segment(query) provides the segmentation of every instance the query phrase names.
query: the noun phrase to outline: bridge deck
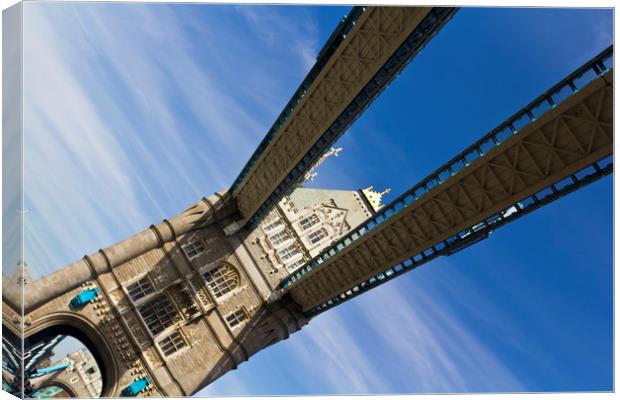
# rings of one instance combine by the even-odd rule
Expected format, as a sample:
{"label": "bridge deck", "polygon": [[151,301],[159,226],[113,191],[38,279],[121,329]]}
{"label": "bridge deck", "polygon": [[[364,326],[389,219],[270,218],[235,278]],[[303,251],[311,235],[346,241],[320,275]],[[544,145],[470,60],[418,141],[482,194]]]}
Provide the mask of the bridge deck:
{"label": "bridge deck", "polygon": [[253,226],[287,192],[350,125],[382,90],[453,14],[457,10],[451,8],[401,7],[370,7],[354,9],[337,30],[336,37],[332,36],[313,69],[285,110],[276,122],[230,189],[236,201],[240,212],[249,226]]}
{"label": "bridge deck", "polygon": [[[488,232],[486,221],[498,215],[508,221],[511,214],[526,208],[523,203],[547,188],[553,195],[562,194],[555,184],[569,177],[567,192],[611,171],[610,162],[601,168],[597,162],[613,154],[613,84],[611,71],[603,62],[611,57],[610,48],[554,87],[422,182],[414,187],[375,216],[335,244],[283,282],[283,286],[304,310],[316,313],[340,298],[348,297],[390,268],[428,250],[467,244],[483,238],[480,234],[468,237],[476,229]],[[581,179],[574,175],[592,165],[595,173]]]}

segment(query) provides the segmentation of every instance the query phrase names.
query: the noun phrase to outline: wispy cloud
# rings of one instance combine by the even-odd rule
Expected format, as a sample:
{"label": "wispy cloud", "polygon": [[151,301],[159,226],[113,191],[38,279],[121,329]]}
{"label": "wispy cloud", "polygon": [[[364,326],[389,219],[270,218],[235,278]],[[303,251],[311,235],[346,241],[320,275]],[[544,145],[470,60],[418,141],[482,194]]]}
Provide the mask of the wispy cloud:
{"label": "wispy cloud", "polygon": [[[304,72],[289,73],[287,80],[277,71],[289,69],[285,63],[274,64],[271,45],[247,46],[250,33],[226,28],[240,23],[218,6],[192,8],[200,12],[185,13],[183,7],[172,8],[166,5],[31,3],[25,6],[25,122],[27,221],[26,226],[27,258],[37,276],[61,267],[86,253],[111,244],[179,211],[197,199],[229,185],[292,91],[289,81],[298,81]],[[276,11],[268,22],[281,27],[275,33],[281,40],[284,35],[294,43],[316,42],[312,20],[303,28],[285,31],[284,19]],[[301,65],[307,61],[303,52],[288,58]],[[238,59],[248,59],[248,64],[238,65]],[[267,14],[256,8],[257,15],[264,18]]]}
{"label": "wispy cloud", "polygon": [[[243,365],[199,393],[219,396],[242,395],[249,390],[253,394],[379,394],[402,393],[451,393],[513,391],[524,391],[528,388],[506,362],[494,354],[492,344],[484,342],[471,322],[483,317],[492,321],[498,335],[515,336],[513,345],[519,352],[519,328],[488,300],[475,294],[479,288],[462,274],[450,268],[450,277],[435,274],[429,279],[413,273],[375,289],[318,317],[288,340],[270,348],[253,357],[250,363],[266,368],[281,359],[286,361],[286,370],[274,369],[264,375],[255,376]],[[451,289],[466,295],[471,307],[454,307]],[[282,386],[265,383],[265,379],[287,380],[290,369],[297,371],[295,381]],[[249,387],[237,388],[237,381],[242,381]],[[437,270],[447,265],[433,265]],[[296,392],[289,391],[292,384]]]}
{"label": "wispy cloud", "polygon": [[305,339],[301,346],[296,347],[294,357],[302,370],[310,368],[316,363],[317,359],[321,360],[321,366],[313,372],[321,378],[322,387],[331,389],[330,393],[346,394],[387,392],[389,387],[381,372],[381,366],[374,365],[368,357],[368,349],[361,345],[356,337],[356,333],[350,329],[342,318],[336,314],[328,314],[319,320],[313,322],[305,331]]}
{"label": "wispy cloud", "polygon": [[[426,393],[508,390],[524,390],[521,382],[450,310],[449,306],[442,301],[442,296],[432,295],[420,285],[406,292],[398,282],[393,282],[362,296],[342,310],[334,310],[317,318],[306,330],[307,339],[316,346],[311,349],[313,356],[308,358],[306,349],[299,349],[299,359],[315,363],[317,359],[324,359],[321,370],[336,392],[343,393],[392,393],[397,392]],[[366,357],[370,354],[385,358],[370,360]],[[346,315],[346,321],[336,315]]]}
{"label": "wispy cloud", "polygon": [[[304,73],[308,71],[314,63],[318,50],[318,45],[317,38],[318,32],[317,27],[304,9],[298,8],[298,12],[301,14],[300,18],[295,18],[295,23],[291,23],[292,18],[289,16],[284,16],[274,11],[273,7],[239,6],[235,9],[246,18],[251,28],[255,33],[257,38],[271,46],[277,47],[287,52],[292,53],[291,55],[301,61],[300,66]],[[282,43],[282,38],[286,38],[286,42]]]}

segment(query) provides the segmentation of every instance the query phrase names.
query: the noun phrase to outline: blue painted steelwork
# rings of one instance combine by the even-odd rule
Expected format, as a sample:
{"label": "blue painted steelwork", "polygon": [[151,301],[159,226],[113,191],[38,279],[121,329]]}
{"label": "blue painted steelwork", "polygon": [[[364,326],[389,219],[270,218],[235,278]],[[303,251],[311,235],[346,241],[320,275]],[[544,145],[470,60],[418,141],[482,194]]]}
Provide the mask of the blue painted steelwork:
{"label": "blue painted steelwork", "polygon": [[22,370],[22,363],[24,358],[21,350],[21,342],[18,341],[17,347],[13,340],[18,340],[17,338],[9,339],[10,335],[3,335],[2,340],[2,359],[3,368],[12,375],[20,375]]}
{"label": "blue painted steelwork", "polygon": [[3,360],[2,361],[2,368],[4,369],[11,374],[14,374],[15,371],[14,368],[9,365],[7,361]]}
{"label": "blue painted steelwork", "polygon": [[311,309],[304,313],[307,318],[313,317],[382,284],[387,282],[442,255],[446,256],[454,254],[488,237],[494,230],[511,222],[578,189],[587,185],[613,172],[613,156],[611,155],[564,179],[517,203],[512,206],[461,232],[420,252],[407,260],[380,273],[366,281]]}
{"label": "blue painted steelwork", "polygon": [[98,288],[91,289],[85,290],[81,292],[73,298],[70,302],[70,308],[75,309],[80,308],[94,300],[98,296],[100,289]]}
{"label": "blue painted steelwork", "polygon": [[348,128],[389,84],[406,65],[410,62],[453,16],[458,8],[433,8],[430,12],[359,93],[329,128],[318,140],[303,158],[290,172],[267,199],[249,219],[246,226],[253,229],[263,218],[270,209],[298,182],[303,178],[304,174]]}
{"label": "blue painted steelwork", "polygon": [[24,359],[24,369],[29,370],[37,364],[44,359],[52,356],[53,350],[66,336],[64,335],[56,335],[56,336],[43,342],[40,342],[30,347],[25,351],[23,359]]}
{"label": "blue painted steelwork", "polygon": [[366,9],[366,7],[355,6],[341,21],[329,38],[319,53],[315,63],[283,110],[256,149],[230,188],[230,192],[234,194],[256,163],[264,151],[277,135],[308,90],[318,76],[340,44]]}
{"label": "blue painted steelwork", "polygon": [[494,147],[499,145],[507,138],[518,133],[522,128],[528,125],[546,112],[577,92],[581,88],[609,71],[613,66],[613,45],[605,50],[508,119],[503,123],[452,159],[422,181],[407,191],[398,198],[380,210],[374,215],[309,262],[294,272],[282,282],[281,287],[287,288],[303,277],[308,272],[318,267],[345,248],[404,208],[421,198],[433,188],[472,163]]}
{"label": "blue painted steelwork", "polygon": [[138,394],[146,389],[151,381],[150,377],[146,377],[135,380],[128,386],[122,390],[121,394],[125,397],[134,397]]}
{"label": "blue painted steelwork", "polygon": [[38,368],[28,374],[30,378],[34,378],[43,376],[54,372],[61,371],[67,368],[72,365],[72,361],[69,361],[62,363],[51,366],[50,367]]}

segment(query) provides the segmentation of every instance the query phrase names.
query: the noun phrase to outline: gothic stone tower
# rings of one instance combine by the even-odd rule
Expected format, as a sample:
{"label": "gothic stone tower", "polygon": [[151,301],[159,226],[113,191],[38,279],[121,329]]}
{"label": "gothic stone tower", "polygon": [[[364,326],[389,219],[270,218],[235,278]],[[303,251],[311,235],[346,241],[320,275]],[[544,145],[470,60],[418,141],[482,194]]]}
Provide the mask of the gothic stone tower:
{"label": "gothic stone tower", "polygon": [[[123,390],[137,380],[149,378],[149,386],[139,395],[191,395],[264,348],[288,337],[308,322],[297,305],[286,296],[279,298],[277,288],[283,278],[368,217],[380,206],[380,195],[369,188],[362,191],[319,190],[299,187],[278,203],[259,227],[251,231],[243,230],[227,235],[223,229],[235,220],[235,210],[227,193],[205,197],[180,214],[38,280],[27,283],[23,295],[24,318],[23,331],[27,346],[61,334],[74,336],[87,345],[101,366],[102,396],[119,396]],[[19,285],[4,285],[4,326],[21,337],[19,311],[21,302]],[[90,290],[98,290],[96,298],[88,303],[71,306],[71,300]]]}

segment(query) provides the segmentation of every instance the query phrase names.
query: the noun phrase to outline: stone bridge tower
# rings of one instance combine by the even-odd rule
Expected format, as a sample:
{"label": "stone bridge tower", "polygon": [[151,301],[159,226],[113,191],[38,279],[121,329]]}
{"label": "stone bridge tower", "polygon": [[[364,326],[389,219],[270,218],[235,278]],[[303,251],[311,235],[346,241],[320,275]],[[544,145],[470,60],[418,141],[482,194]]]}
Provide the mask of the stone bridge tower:
{"label": "stone bridge tower", "polygon": [[[120,396],[133,382],[142,381],[148,383],[139,395],[180,396],[191,395],[264,348],[288,337],[308,322],[297,305],[286,296],[280,298],[277,294],[281,280],[344,234],[372,215],[379,205],[381,196],[369,188],[362,191],[344,191],[297,188],[274,208],[257,228],[226,235],[223,229],[238,217],[232,200],[227,193],[217,193],[196,203],[179,215],[164,221],[112,246],[101,250],[49,275],[25,285],[23,295],[23,333],[20,326],[21,287],[5,281],[3,300],[3,326],[17,336],[24,336],[26,348],[59,335],[70,335],[82,341],[91,351],[101,368],[102,396]],[[79,393],[65,380],[62,387],[69,393]]]}

